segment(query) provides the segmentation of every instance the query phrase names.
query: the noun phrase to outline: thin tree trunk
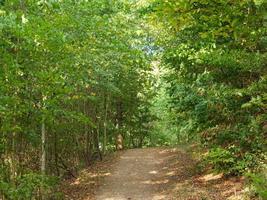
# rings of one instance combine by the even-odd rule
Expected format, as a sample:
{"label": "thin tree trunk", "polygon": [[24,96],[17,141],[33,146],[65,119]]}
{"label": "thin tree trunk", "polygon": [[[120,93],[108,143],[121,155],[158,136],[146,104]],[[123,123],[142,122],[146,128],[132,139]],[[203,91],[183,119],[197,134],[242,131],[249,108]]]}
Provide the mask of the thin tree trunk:
{"label": "thin tree trunk", "polygon": [[56,171],[56,175],[59,176],[60,174],[59,168],[58,165],[58,154],[57,139],[57,134],[54,130],[54,159]]}
{"label": "thin tree trunk", "polygon": [[[46,133],[45,120],[44,116],[42,116],[41,127],[41,161],[40,159],[41,165],[41,171],[42,175],[45,175],[46,173]],[[40,189],[40,196],[41,200],[45,200],[46,198],[44,193],[44,189],[42,186]]]}
{"label": "thin tree trunk", "polygon": [[16,170],[17,166],[16,165],[16,151],[15,142],[16,134],[14,131],[12,134],[12,145],[11,154],[10,161],[11,177],[11,182],[14,183],[15,183],[16,177],[16,173],[17,175]]}
{"label": "thin tree trunk", "polygon": [[[90,163],[90,154],[89,156],[90,150],[89,151],[90,146],[90,142],[89,139],[90,139],[89,135],[90,137],[89,130],[88,131],[89,127],[86,123],[84,127],[85,141],[85,160],[87,165],[91,164]],[[83,110],[84,114],[84,115],[88,116],[87,111],[87,107],[86,107],[87,105],[85,99],[84,102],[84,109],[83,107],[84,111]]]}
{"label": "thin tree trunk", "polygon": [[85,146],[86,150],[86,154],[85,157],[87,165],[91,164],[90,163],[90,135],[89,130],[87,130],[85,131],[86,137],[86,148]]}
{"label": "thin tree trunk", "polygon": [[107,123],[108,107],[108,97],[106,97],[105,100],[105,109],[104,124],[104,128],[103,132],[104,136],[103,141],[103,154],[105,155],[107,148]]}
{"label": "thin tree trunk", "polygon": [[42,121],[41,130],[41,173],[45,175],[46,171],[46,152],[45,148],[46,140],[46,136],[45,121],[43,117]]}
{"label": "thin tree trunk", "polygon": [[97,133],[96,137],[97,136],[96,140],[98,141],[96,141],[97,147],[98,157],[99,155],[100,160],[102,160],[102,154],[99,146],[100,144],[100,121],[98,124],[97,130],[96,134]]}

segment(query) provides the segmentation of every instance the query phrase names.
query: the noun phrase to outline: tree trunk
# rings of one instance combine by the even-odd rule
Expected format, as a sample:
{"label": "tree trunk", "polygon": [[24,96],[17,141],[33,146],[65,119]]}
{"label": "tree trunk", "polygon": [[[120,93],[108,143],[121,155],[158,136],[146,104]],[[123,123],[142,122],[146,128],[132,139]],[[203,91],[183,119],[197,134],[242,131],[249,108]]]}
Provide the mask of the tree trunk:
{"label": "tree trunk", "polygon": [[58,154],[57,139],[57,134],[54,130],[54,158],[56,174],[58,177],[60,174],[60,173],[58,165]]}
{"label": "tree trunk", "polygon": [[104,133],[103,142],[103,152],[104,156],[107,150],[107,123],[108,107],[108,97],[106,97],[105,100],[104,105],[105,103],[104,107],[105,105],[105,111],[104,122],[104,126],[103,135]]}
{"label": "tree trunk", "polygon": [[46,142],[46,136],[45,121],[43,117],[42,121],[41,130],[41,172],[44,176],[46,172],[46,152],[45,148]]}
{"label": "tree trunk", "polygon": [[102,154],[99,146],[100,144],[100,123],[99,121],[98,126],[96,132],[97,136],[96,134],[96,146],[98,155],[100,160],[102,160]]}

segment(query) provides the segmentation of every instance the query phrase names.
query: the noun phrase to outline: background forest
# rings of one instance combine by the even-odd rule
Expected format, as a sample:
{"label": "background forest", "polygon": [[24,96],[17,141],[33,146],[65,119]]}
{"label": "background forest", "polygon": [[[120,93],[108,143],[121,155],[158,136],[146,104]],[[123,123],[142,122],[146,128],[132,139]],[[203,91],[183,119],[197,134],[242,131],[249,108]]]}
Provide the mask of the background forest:
{"label": "background forest", "polygon": [[125,148],[170,145],[188,142],[198,143],[209,152],[203,159],[203,164],[227,175],[236,176],[244,175],[251,181],[258,196],[267,200],[266,158],[267,127],[267,0],[127,0],[82,0],[78,1],[66,0],[0,0],[0,198],[8,200],[31,199],[62,199],[61,194],[53,191],[58,181],[75,176],[79,169],[86,167],[107,153],[115,150],[115,139],[118,134],[123,134]]}

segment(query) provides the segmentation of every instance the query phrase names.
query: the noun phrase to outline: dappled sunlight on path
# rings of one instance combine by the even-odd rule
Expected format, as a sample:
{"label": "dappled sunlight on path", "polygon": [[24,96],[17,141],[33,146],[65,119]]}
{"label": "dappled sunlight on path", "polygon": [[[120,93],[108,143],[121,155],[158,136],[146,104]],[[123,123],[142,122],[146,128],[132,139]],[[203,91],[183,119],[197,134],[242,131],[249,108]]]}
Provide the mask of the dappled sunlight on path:
{"label": "dappled sunlight on path", "polygon": [[160,156],[161,150],[156,148],[152,148],[148,149],[142,149],[128,150],[120,157],[119,161],[114,168],[111,176],[106,177],[104,186],[103,184],[97,193],[96,198],[98,200],[125,200],[129,199],[133,200],[135,199],[158,200],[165,199],[166,195],[158,194],[161,186],[168,183],[168,180],[163,178],[159,172],[161,166],[164,162],[164,157]]}
{"label": "dappled sunlight on path", "polygon": [[209,173],[205,174],[197,173],[196,168],[196,161],[192,158],[191,153],[187,152],[183,146],[178,148],[157,148],[135,149],[118,152],[115,157],[110,158],[102,162],[97,163],[89,169],[83,171],[77,179],[72,181],[68,186],[68,200],[204,200],[228,200],[237,199],[238,195],[241,191],[242,185],[242,181],[236,178],[226,179],[220,174],[213,174]]}

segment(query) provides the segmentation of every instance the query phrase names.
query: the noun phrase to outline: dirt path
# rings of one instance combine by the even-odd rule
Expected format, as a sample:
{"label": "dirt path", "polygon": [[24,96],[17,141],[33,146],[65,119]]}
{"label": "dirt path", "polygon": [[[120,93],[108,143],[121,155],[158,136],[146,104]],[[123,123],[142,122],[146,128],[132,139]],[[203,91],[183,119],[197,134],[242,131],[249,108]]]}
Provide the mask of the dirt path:
{"label": "dirt path", "polygon": [[96,198],[98,200],[138,200],[155,200],[164,199],[164,196],[157,194],[158,188],[160,184],[164,184],[166,180],[162,180],[158,173],[161,169],[164,159],[160,154],[161,150],[159,149],[136,149],[134,150],[129,150],[124,153],[120,156],[120,160],[116,165],[114,169],[113,173],[104,180],[104,184],[97,193]]}
{"label": "dirt path", "polygon": [[98,163],[81,173],[79,178],[63,185],[66,199],[71,200],[221,200],[244,199],[239,197],[243,182],[236,178],[226,179],[219,175],[215,175],[207,173],[198,173],[196,162],[192,157],[192,152],[188,152],[183,146],[178,148],[159,148],[137,149],[123,151],[118,153],[104,161]]}

